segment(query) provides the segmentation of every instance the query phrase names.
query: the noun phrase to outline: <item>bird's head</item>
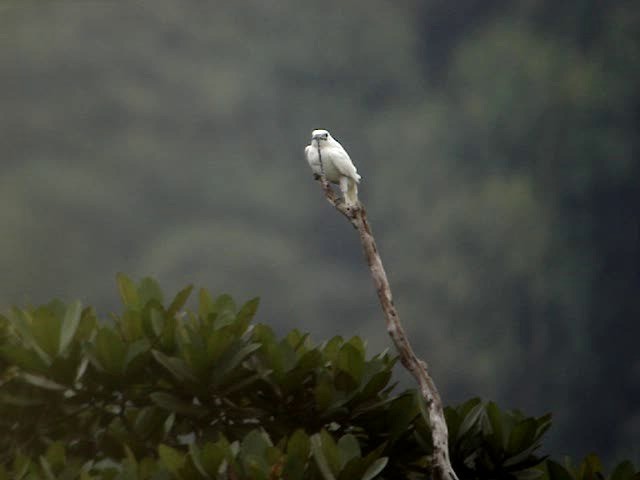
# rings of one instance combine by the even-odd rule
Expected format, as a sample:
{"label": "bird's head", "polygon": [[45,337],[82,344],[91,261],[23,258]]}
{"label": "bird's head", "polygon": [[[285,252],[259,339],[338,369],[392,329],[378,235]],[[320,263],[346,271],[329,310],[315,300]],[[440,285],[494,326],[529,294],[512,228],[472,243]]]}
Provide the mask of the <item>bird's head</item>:
{"label": "bird's head", "polygon": [[322,141],[326,141],[331,138],[331,137],[328,131],[326,130],[321,129],[317,129],[312,132],[312,140],[315,140],[319,142]]}

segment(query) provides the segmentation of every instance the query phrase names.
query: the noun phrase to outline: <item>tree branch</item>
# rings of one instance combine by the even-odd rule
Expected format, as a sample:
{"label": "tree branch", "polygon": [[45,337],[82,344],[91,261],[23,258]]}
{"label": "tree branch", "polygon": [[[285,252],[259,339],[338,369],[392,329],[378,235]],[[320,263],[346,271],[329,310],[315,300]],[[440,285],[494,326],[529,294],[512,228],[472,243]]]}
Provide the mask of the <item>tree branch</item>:
{"label": "tree branch", "polygon": [[[400,356],[401,362],[406,369],[411,373],[418,383],[420,392],[425,402],[431,431],[433,447],[432,463],[433,469],[433,479],[438,480],[458,480],[450,462],[448,446],[448,432],[441,399],[435,384],[429,374],[426,363],[418,358],[412,348],[405,331],[401,323],[393,301],[391,289],[367,217],[365,208],[361,203],[355,207],[347,207],[344,202],[331,187],[324,175],[315,175],[316,179],[320,184],[327,200],[339,212],[344,215],[358,232],[363,249],[386,321],[387,330]],[[322,160],[320,156],[320,163],[322,167]]]}

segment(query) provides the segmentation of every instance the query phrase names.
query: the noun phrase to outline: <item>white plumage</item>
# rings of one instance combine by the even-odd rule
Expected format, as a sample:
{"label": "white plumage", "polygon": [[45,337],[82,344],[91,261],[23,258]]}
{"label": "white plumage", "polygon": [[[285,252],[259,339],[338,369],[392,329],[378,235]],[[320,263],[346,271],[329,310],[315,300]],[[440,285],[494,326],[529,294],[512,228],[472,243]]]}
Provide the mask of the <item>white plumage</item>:
{"label": "white plumage", "polygon": [[313,130],[311,144],[305,147],[305,151],[306,157],[309,164],[315,174],[320,175],[321,171],[320,162],[318,154],[318,146],[319,144],[321,154],[324,173],[328,181],[339,185],[347,206],[354,207],[358,205],[358,192],[357,185],[361,178],[348,154],[339,142],[332,137],[327,130]]}

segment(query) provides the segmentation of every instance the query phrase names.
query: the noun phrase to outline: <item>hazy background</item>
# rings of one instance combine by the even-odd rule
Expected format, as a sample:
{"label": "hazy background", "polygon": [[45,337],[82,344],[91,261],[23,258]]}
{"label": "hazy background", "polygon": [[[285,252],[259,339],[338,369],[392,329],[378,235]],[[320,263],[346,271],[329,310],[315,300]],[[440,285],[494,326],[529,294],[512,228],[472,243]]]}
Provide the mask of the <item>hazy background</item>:
{"label": "hazy background", "polygon": [[447,404],[478,395],[531,414],[555,413],[548,449],[556,456],[597,451],[610,461],[627,457],[640,461],[640,161],[640,2],[584,0],[276,1],[0,1],[0,306],[44,302],[55,296],[94,304],[104,316],[119,308],[115,273],[156,277],[169,293],[189,283],[243,298],[262,296],[260,319],[282,332],[294,327],[311,332],[318,343],[334,334],[366,336],[373,351],[388,347],[383,322],[355,232],[323,199],[301,154],[313,128],[327,128],[345,145],[363,177],[361,191],[395,292],[397,306],[420,355],[427,359]]}

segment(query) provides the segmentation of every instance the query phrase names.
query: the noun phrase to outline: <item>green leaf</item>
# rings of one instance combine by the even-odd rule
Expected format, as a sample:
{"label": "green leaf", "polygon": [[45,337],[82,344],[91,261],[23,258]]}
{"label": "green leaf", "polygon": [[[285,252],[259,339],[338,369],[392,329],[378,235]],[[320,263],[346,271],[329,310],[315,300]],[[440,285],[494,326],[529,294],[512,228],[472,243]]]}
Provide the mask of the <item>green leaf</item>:
{"label": "green leaf", "polygon": [[63,319],[60,334],[58,352],[60,354],[64,353],[74,337],[79,325],[81,317],[82,309],[81,303],[79,301],[75,301],[67,307],[67,309]]}
{"label": "green leaf", "polygon": [[207,356],[207,349],[200,338],[193,338],[193,337],[188,340],[184,340],[180,342],[181,352],[183,361],[181,361],[190,371],[192,375],[202,383],[207,382],[213,362],[211,358]]}
{"label": "green leaf", "polygon": [[180,470],[185,467],[186,460],[185,455],[178,451],[164,444],[160,444],[158,447],[158,452],[160,459],[169,472],[179,477],[180,477]]}
{"label": "green leaf", "polygon": [[163,311],[158,308],[152,307],[149,311],[149,315],[152,329],[154,335],[158,337],[162,335],[165,325],[165,316]]}
{"label": "green leaf", "polygon": [[350,434],[346,434],[339,439],[337,446],[339,451],[340,463],[340,469],[350,460],[361,456],[361,452],[359,443],[355,436]]}
{"label": "green leaf", "polygon": [[553,461],[548,460],[546,464],[548,475],[549,480],[574,480],[570,473],[561,465]]}
{"label": "green leaf", "polygon": [[137,480],[141,477],[138,476],[138,467],[136,462],[126,457],[120,464],[120,472],[118,476],[118,480]]}
{"label": "green leaf", "polygon": [[163,424],[163,430],[165,434],[169,434],[171,431],[175,423],[175,413],[171,413],[166,419],[164,423]]}
{"label": "green leaf", "polygon": [[[419,390],[415,390],[415,394],[414,397],[419,410],[419,412],[428,428],[431,428],[431,422],[425,400]],[[453,439],[452,435],[449,436]]]}
{"label": "green leaf", "polygon": [[66,462],[66,455],[65,448],[62,442],[58,441],[53,443],[48,447],[46,452],[45,457],[48,463],[54,472],[58,472],[65,466]]}
{"label": "green leaf", "polygon": [[80,381],[83,376],[86,372],[89,361],[89,356],[83,356],[83,357],[79,364],[78,365],[75,375],[74,382],[76,382]]}
{"label": "green leaf", "polygon": [[307,459],[298,456],[286,455],[284,466],[282,472],[282,478],[288,480],[304,480],[309,477],[306,476]]}
{"label": "green leaf", "polygon": [[287,445],[287,454],[295,456],[300,458],[305,459],[309,456],[310,450],[310,439],[302,429],[297,429],[289,439]]}
{"label": "green leaf", "polygon": [[135,456],[131,450],[128,445],[124,444],[123,447],[123,448],[125,452],[126,459],[135,464],[137,464],[137,461]]}
{"label": "green leaf", "polygon": [[236,317],[236,322],[241,324],[241,333],[243,333],[246,329],[254,317],[257,311],[260,301],[261,300],[257,297],[250,300],[243,305],[238,313]]}
{"label": "green leaf", "polygon": [[86,341],[93,337],[98,326],[98,322],[95,311],[92,307],[85,307],[82,311],[79,325],[75,333],[75,338],[79,341]]}
{"label": "green leaf", "polygon": [[212,372],[212,383],[216,385],[221,383],[225,380],[224,376],[231,372],[237,366],[250,355],[261,347],[261,344],[257,343],[251,343],[244,346],[237,351],[229,358],[223,358]]}
{"label": "green leaf", "polygon": [[536,440],[540,439],[547,430],[551,427],[552,423],[552,415],[549,413],[542,416],[537,419],[537,424],[538,424],[535,436]]}
{"label": "green leaf", "polygon": [[49,402],[46,398],[40,397],[40,398],[33,395],[14,395],[7,393],[0,393],[0,403],[8,405],[23,407],[27,407],[39,405],[45,405]]}
{"label": "green leaf", "polygon": [[228,442],[223,438],[214,444],[209,442],[205,444],[201,451],[200,458],[200,463],[205,471],[213,478],[218,478],[218,471],[223,461],[227,458],[231,456],[231,453]]}
{"label": "green leaf", "polygon": [[[134,480],[157,478],[159,477],[152,477],[158,470],[157,462],[153,459],[149,457],[145,457],[139,462],[138,467],[138,475]],[[92,476],[91,480],[99,480],[93,477]]]}
{"label": "green leaf", "polygon": [[125,372],[129,367],[130,367],[132,363],[142,355],[148,352],[150,348],[150,344],[147,339],[143,338],[132,343],[128,345],[126,355],[123,364],[123,368]]}
{"label": "green leaf", "polygon": [[319,409],[323,411],[328,409],[331,405],[333,401],[336,392],[335,391],[332,383],[326,376],[322,376],[317,382],[314,392],[315,400],[317,404]]}
{"label": "green leaf", "polygon": [[361,479],[362,480],[372,480],[382,472],[386,466],[388,462],[388,457],[381,457],[373,462],[365,472]]}
{"label": "green leaf", "polygon": [[165,409],[159,408],[155,406],[148,406],[143,408],[138,412],[133,421],[133,426],[134,432],[142,438],[148,438],[154,436],[162,431],[162,423],[166,420],[167,416]]}
{"label": "green leaf", "polygon": [[179,381],[191,380],[193,383],[198,381],[185,362],[181,359],[173,357],[170,357],[157,350],[152,350],[152,354],[157,361],[164,367]]}
{"label": "green leaf", "polygon": [[23,372],[20,375],[22,379],[31,384],[35,386],[49,390],[60,391],[66,390],[67,387],[44,377]]}
{"label": "green leaf", "polygon": [[18,480],[23,478],[26,474],[30,467],[31,463],[30,459],[23,454],[18,452],[14,458],[12,464],[12,468],[14,479]]}
{"label": "green leaf", "polygon": [[37,343],[52,359],[58,355],[62,322],[62,318],[66,309],[62,302],[55,300],[48,304],[37,308],[32,313],[32,321],[30,327],[31,332]]}
{"label": "green leaf", "polygon": [[232,393],[236,392],[245,388],[259,380],[264,379],[272,372],[268,370],[268,371],[256,373],[257,374],[250,375],[240,380],[235,379],[223,389],[220,392],[222,396],[226,396]]}
{"label": "green leaf", "polygon": [[635,469],[633,465],[630,461],[623,461],[616,466],[611,475],[610,480],[632,480],[635,474]]}
{"label": "green leaf", "polygon": [[580,467],[580,478],[585,478],[589,479],[596,478],[596,473],[600,473],[603,471],[601,462],[597,455],[592,453],[587,455],[584,459]]}
{"label": "green leaf", "polygon": [[30,314],[26,311],[15,308],[12,308],[9,320],[12,326],[19,334],[27,346],[34,351],[46,366],[50,366],[52,362],[51,357],[42,349],[31,331],[34,321]]}
{"label": "green leaf", "polygon": [[201,456],[201,452],[198,446],[194,443],[190,443],[188,447],[189,451],[189,456],[191,461],[198,472],[201,475],[208,479],[215,478],[208,474],[207,470],[202,463],[200,458]]}
{"label": "green leaf", "polygon": [[24,346],[6,344],[0,347],[0,356],[10,363],[12,363],[19,367],[27,370],[46,371],[48,366],[43,359],[36,351],[36,350],[26,345]]}
{"label": "green leaf", "polygon": [[190,285],[178,292],[168,309],[168,316],[174,316],[183,308],[187,301],[193,290],[193,285]]}
{"label": "green leaf", "polygon": [[215,300],[214,308],[217,313],[221,313],[226,311],[228,312],[235,313],[236,309],[236,305],[233,299],[230,295],[226,294],[222,294]]}
{"label": "green leaf", "polygon": [[[505,431],[505,427],[507,427],[504,416],[497,405],[493,402],[489,402],[485,409],[490,426],[490,430],[494,440],[496,450],[502,450],[506,449],[507,441],[511,432]],[[463,435],[461,432],[460,434],[461,438]]]}
{"label": "green leaf", "polygon": [[355,347],[349,343],[343,345],[338,354],[336,364],[339,369],[350,375],[353,380],[357,383],[359,383],[362,377],[364,371],[365,363],[364,354]]}
{"label": "green leaf", "polygon": [[118,273],[116,277],[119,291],[123,304],[127,307],[132,309],[136,309],[140,307],[140,300],[137,289],[133,281],[127,276],[123,273]]}
{"label": "green leaf", "polygon": [[303,348],[310,334],[304,334],[297,329],[293,329],[286,335],[284,339],[294,352],[301,348]]}
{"label": "green leaf", "polygon": [[322,444],[322,448],[326,458],[334,474],[338,474],[341,468],[340,453],[336,444],[332,436],[323,428],[320,433],[320,437]]}
{"label": "green leaf", "polygon": [[346,342],[356,348],[363,358],[364,360],[366,353],[366,346],[364,341],[358,336],[355,336],[350,339]]}
{"label": "green leaf", "polygon": [[46,479],[49,480],[56,480],[56,477],[52,469],[47,460],[44,456],[40,456],[39,459],[40,464],[42,472],[44,473]]}
{"label": "green leaf", "polygon": [[336,480],[328,461],[323,448],[323,443],[320,434],[316,434],[311,437],[311,449],[318,468],[323,476],[324,480]]}
{"label": "green leaf", "polygon": [[262,479],[267,480],[270,468],[270,457],[279,456],[282,454],[276,449],[274,449],[269,438],[265,432],[258,430],[253,430],[245,436],[241,443],[239,457],[247,471],[251,472],[247,476],[253,479]]}
{"label": "green leaf", "polygon": [[[227,351],[237,338],[237,337],[230,327],[215,330],[210,336],[207,341],[206,356],[210,363],[218,361]],[[196,343],[192,341],[192,345]]]}
{"label": "green leaf", "polygon": [[206,408],[183,400],[171,394],[164,392],[155,392],[150,395],[151,400],[157,405],[162,408],[169,411],[188,416],[201,417],[206,415],[208,411]]}
{"label": "green leaf", "polygon": [[535,480],[539,479],[544,476],[544,472],[539,469],[535,468],[528,468],[530,469],[520,470],[515,473],[516,480]]}
{"label": "green leaf", "polygon": [[110,328],[104,327],[99,329],[95,339],[94,347],[96,358],[101,368],[108,373],[116,375],[122,373],[125,358],[127,351],[127,347],[119,336]]}
{"label": "green leaf", "polygon": [[137,290],[138,295],[140,303],[140,306],[146,306],[150,301],[154,301],[162,305],[164,295],[159,285],[153,278],[149,277],[144,277],[139,283]]}
{"label": "green leaf", "polygon": [[213,306],[214,302],[209,292],[204,289],[199,289],[198,308],[198,314],[201,319],[206,319],[213,310]]}
{"label": "green leaf", "polygon": [[392,373],[390,370],[385,370],[374,374],[371,378],[366,384],[362,390],[362,398],[365,400],[376,395],[388,384],[390,379],[391,379]]}
{"label": "green leaf", "polygon": [[397,398],[391,403],[387,416],[389,424],[389,433],[392,439],[398,438],[407,432],[409,425],[419,412],[419,410],[413,394],[406,395],[403,395]]}
{"label": "green leaf", "polygon": [[124,339],[128,342],[134,341],[139,339],[145,337],[144,325],[143,324],[142,313],[137,310],[126,310],[118,320],[117,324]]}
{"label": "green leaf", "polygon": [[525,465],[528,467],[533,464],[537,464],[542,462],[544,459],[543,457],[536,461],[536,457],[533,457],[533,453],[541,446],[537,443],[533,443],[526,448],[515,455],[508,458],[503,462],[503,466],[510,468],[516,466],[521,466]]}
{"label": "green leaf", "polygon": [[166,351],[173,351],[176,347],[176,335],[178,327],[178,321],[175,316],[165,316],[162,314],[164,317],[164,322],[160,336],[160,346]]}
{"label": "green leaf", "polygon": [[342,468],[338,476],[338,480],[348,480],[359,479],[365,471],[367,466],[365,460],[360,457],[355,457],[345,463]]}
{"label": "green leaf", "polygon": [[537,444],[532,448],[528,449],[515,456],[510,458],[506,461],[503,462],[503,468],[512,471],[516,470],[522,472],[529,470],[541,471],[541,466],[548,456],[547,455],[541,456],[534,455],[534,451],[541,446]]}
{"label": "green leaf", "polygon": [[213,309],[216,314],[216,318],[215,323],[217,329],[231,324],[235,321],[236,315],[236,306],[231,296],[227,294],[223,294],[217,298],[214,304]]}
{"label": "green leaf", "polygon": [[317,349],[313,349],[308,351],[301,356],[296,363],[295,368],[303,372],[307,372],[315,369],[321,366],[323,362],[323,356]]}
{"label": "green leaf", "polygon": [[335,363],[337,360],[338,353],[340,349],[344,342],[342,336],[336,336],[326,342],[323,348],[323,352],[330,361]]}
{"label": "green leaf", "polygon": [[272,446],[272,443],[267,434],[260,430],[253,430],[247,434],[241,443],[241,450],[242,454],[256,455],[262,457],[268,447]]}
{"label": "green leaf", "polygon": [[268,446],[265,452],[266,459],[269,464],[274,466],[281,463],[284,459],[284,454],[281,449],[276,446]]}
{"label": "green leaf", "polygon": [[509,437],[506,450],[507,454],[515,454],[529,448],[535,440],[535,438],[537,427],[537,423],[534,418],[530,418],[517,423],[513,428]]}
{"label": "green leaf", "polygon": [[[478,427],[479,422],[485,410],[483,403],[478,403],[466,414],[461,423],[458,432],[458,436],[461,437],[467,436],[471,430]],[[490,407],[488,405],[487,409]]]}

